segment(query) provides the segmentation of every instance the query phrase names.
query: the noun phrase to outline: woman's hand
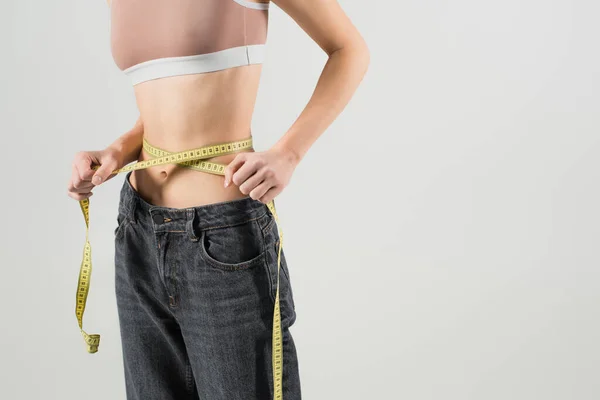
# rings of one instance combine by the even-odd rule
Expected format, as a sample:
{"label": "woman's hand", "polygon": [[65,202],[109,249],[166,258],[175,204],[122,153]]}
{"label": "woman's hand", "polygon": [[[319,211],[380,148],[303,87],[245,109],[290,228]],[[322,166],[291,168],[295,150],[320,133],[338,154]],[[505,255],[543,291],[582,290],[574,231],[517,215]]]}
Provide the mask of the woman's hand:
{"label": "woman's hand", "polygon": [[252,198],[266,204],[272,200],[287,186],[298,163],[298,158],[288,151],[273,147],[269,150],[264,152],[247,152],[239,153],[225,169],[225,179],[224,186],[228,187],[231,182],[238,186],[240,191],[244,194],[248,194]]}
{"label": "woman's hand", "polygon": [[[83,151],[76,154],[72,166],[72,175],[68,185],[68,195],[76,200],[82,200],[93,196],[92,189],[102,183],[112,178],[116,174],[110,174],[115,170],[122,167],[124,163],[124,158],[123,153],[114,148],[109,147],[101,151]],[[92,165],[101,165],[97,170],[92,169]]]}

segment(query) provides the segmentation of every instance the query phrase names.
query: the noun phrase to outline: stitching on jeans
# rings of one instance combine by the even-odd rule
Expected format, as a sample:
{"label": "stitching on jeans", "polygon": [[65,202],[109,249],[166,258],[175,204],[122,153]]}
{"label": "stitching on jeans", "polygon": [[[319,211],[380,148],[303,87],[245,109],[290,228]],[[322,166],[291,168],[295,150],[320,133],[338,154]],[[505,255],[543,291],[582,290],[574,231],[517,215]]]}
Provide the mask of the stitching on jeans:
{"label": "stitching on jeans", "polygon": [[187,209],[178,209],[166,208],[157,206],[155,207],[150,207],[149,211],[155,211],[157,210],[159,212],[186,212],[189,210]]}
{"label": "stitching on jeans", "polygon": [[[202,228],[199,230],[202,231],[230,227],[244,224],[263,218],[268,211],[257,217],[253,218],[252,218],[238,222],[230,223],[232,224],[222,225],[210,226]],[[186,232],[184,231],[165,231],[168,232]]]}
{"label": "stitching on jeans", "polygon": [[[289,284],[291,285],[291,284],[288,272],[286,272],[287,270],[287,263],[284,263],[284,250],[282,247],[281,252],[281,263],[280,268],[281,270],[285,276]],[[279,249],[279,247],[280,239],[278,239],[275,244],[275,248],[276,254],[278,253]],[[286,268],[283,268],[285,264]]]}
{"label": "stitching on jeans", "polygon": [[189,393],[193,394],[193,378],[191,366],[189,360],[187,361],[186,370],[186,387]]}
{"label": "stitching on jeans", "polygon": [[234,223],[226,225],[212,226],[207,227],[199,229],[202,231],[207,230],[216,229],[234,226],[240,225],[257,220],[263,217],[266,213],[266,212],[260,216],[239,222]]}
{"label": "stitching on jeans", "polygon": [[269,296],[274,306],[275,303],[275,294],[273,293],[274,289],[274,279],[272,275],[270,266],[271,260],[271,254],[267,246],[267,241],[265,236],[265,232],[261,231],[262,240],[264,248],[264,251],[266,259],[263,267],[265,272],[266,272],[269,283],[268,286]]}
{"label": "stitching on jeans", "polygon": [[257,256],[253,259],[243,262],[238,265],[223,263],[221,263],[217,260],[211,258],[207,258],[205,254],[201,254],[202,258],[208,263],[212,266],[218,269],[229,271],[233,271],[248,270],[254,268],[257,264],[261,262],[264,264],[266,254],[263,252]]}

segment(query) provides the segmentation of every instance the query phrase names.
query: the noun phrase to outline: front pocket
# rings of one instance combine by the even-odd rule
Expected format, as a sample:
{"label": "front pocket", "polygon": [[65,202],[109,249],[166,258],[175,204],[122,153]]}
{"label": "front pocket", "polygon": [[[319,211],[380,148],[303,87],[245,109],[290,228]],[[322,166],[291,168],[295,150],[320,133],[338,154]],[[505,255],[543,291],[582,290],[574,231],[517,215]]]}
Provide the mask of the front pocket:
{"label": "front pocket", "polygon": [[206,229],[201,232],[199,243],[202,257],[209,264],[214,267],[226,270],[234,270],[247,269],[264,263],[266,254],[263,237],[260,227],[256,220],[251,220],[240,224],[229,226]]}

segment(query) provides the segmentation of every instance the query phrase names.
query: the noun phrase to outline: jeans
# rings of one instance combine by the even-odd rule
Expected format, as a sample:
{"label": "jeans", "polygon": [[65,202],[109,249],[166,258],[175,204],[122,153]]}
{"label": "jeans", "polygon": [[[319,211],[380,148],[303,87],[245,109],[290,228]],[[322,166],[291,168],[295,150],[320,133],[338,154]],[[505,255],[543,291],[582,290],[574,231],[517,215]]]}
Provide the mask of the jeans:
{"label": "jeans", "polygon": [[[272,356],[272,327],[277,274],[278,231],[276,222],[266,205],[249,197],[183,209],[154,206],[143,200],[131,185],[128,172],[121,190],[115,238],[115,286],[122,347],[127,400],[269,400],[273,399]],[[299,371],[295,345],[289,330],[296,318],[289,272],[282,249],[280,273],[280,299],[283,347],[283,400],[301,400]]]}

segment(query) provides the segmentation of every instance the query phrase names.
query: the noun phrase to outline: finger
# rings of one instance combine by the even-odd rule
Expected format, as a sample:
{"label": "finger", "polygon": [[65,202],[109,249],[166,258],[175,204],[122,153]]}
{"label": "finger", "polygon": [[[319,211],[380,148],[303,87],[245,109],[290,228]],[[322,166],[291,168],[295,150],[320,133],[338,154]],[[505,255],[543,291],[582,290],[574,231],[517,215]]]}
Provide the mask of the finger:
{"label": "finger", "polygon": [[267,191],[273,187],[273,183],[266,181],[265,181],[259,185],[250,192],[249,195],[251,198],[257,200],[263,197]]}
{"label": "finger", "polygon": [[73,166],[71,179],[68,186],[68,190],[75,192],[82,190],[89,190],[93,185],[90,181],[86,181],[81,179],[79,171]]}
{"label": "finger", "polygon": [[232,175],[243,165],[247,157],[245,153],[239,153],[227,166],[225,169],[224,179],[224,187],[230,186],[229,185],[232,180]]}
{"label": "finger", "polygon": [[79,188],[70,188],[69,187],[68,192],[75,193],[83,194],[90,193],[92,190],[94,186],[95,185],[90,185],[90,186]]}
{"label": "finger", "polygon": [[267,204],[273,200],[282,190],[283,188],[279,186],[272,186],[261,198],[260,196],[259,201],[265,204]]}
{"label": "finger", "polygon": [[263,162],[260,158],[255,157],[247,160],[232,176],[231,181],[238,186],[244,183],[247,179],[258,171],[262,166]]}
{"label": "finger", "polygon": [[240,192],[244,194],[249,194],[251,191],[265,180],[264,174],[259,171],[255,173],[243,182],[239,187]]}
{"label": "finger", "polygon": [[68,192],[68,196],[78,201],[89,198],[94,194],[91,192],[84,194]]}
{"label": "finger", "polygon": [[82,181],[91,181],[92,176],[94,175],[95,171],[91,168],[92,160],[87,154],[83,153],[77,156],[75,161],[74,166],[78,173],[79,177]]}
{"label": "finger", "polygon": [[98,185],[106,181],[112,176],[112,172],[118,168],[118,161],[111,157],[107,157],[106,159],[101,159],[102,162],[100,166],[95,172],[92,178],[92,182],[94,185]]}

